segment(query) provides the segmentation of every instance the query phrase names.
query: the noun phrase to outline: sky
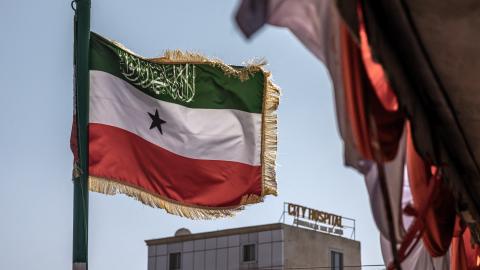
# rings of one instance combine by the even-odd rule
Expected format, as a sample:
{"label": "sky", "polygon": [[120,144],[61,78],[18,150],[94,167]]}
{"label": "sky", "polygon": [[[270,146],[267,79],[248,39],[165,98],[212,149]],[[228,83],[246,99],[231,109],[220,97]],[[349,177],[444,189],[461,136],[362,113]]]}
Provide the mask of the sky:
{"label": "sky", "polygon": [[[92,0],[91,30],[122,43],[135,52],[146,57],[159,57],[165,49],[179,49],[197,52],[224,60],[227,64],[238,64],[256,57],[264,57],[268,62],[267,69],[272,72],[274,82],[283,89],[279,113],[277,176],[279,196],[268,196],[263,203],[250,206],[233,218],[205,221],[195,221],[166,214],[164,210],[151,208],[123,195],[112,196],[90,193],[89,256],[89,270],[114,269],[118,270],[147,269],[147,249],[144,240],[172,236],[178,228],[187,227],[194,233],[230,228],[279,222],[284,202],[291,202],[356,219],[356,239],[361,241],[362,264],[382,264],[378,231],[374,224],[363,179],[357,172],[343,166],[342,145],[336,124],[331,82],[325,68],[288,30],[269,26],[265,27],[249,41],[244,39],[232,19],[239,0],[101,0]],[[73,185],[71,181],[72,159],[69,142],[72,117],[73,55],[73,13],[68,0],[29,1],[25,0],[0,0],[0,177],[0,269],[56,270],[71,269],[72,247],[72,235]]]}

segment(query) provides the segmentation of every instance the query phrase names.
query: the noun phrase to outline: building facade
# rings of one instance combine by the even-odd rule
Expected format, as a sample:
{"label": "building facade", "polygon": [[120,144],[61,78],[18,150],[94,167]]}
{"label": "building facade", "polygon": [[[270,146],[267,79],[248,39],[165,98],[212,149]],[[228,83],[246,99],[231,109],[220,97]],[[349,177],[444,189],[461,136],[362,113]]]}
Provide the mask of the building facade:
{"label": "building facade", "polygon": [[316,269],[324,269],[343,270],[344,265],[353,270],[361,269],[361,261],[360,242],[334,235],[281,223],[223,230],[203,233],[191,234],[185,229],[178,230],[174,237],[146,240],[148,248],[148,270],[243,270],[252,269],[275,270],[294,268],[321,267]]}

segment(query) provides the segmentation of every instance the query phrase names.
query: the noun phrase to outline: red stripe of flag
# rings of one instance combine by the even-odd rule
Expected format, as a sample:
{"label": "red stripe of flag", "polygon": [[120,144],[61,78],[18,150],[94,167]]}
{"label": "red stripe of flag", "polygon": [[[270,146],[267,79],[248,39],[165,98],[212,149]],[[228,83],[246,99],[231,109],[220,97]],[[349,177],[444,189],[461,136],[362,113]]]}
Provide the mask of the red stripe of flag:
{"label": "red stripe of flag", "polygon": [[89,175],[111,180],[143,190],[149,193],[187,204],[212,207],[219,207],[238,206],[243,195],[248,194],[261,195],[262,188],[261,171],[261,166],[254,166],[237,162],[227,161],[194,159],[181,156],[171,152],[151,143],[132,133],[116,127],[100,124],[89,124]]}

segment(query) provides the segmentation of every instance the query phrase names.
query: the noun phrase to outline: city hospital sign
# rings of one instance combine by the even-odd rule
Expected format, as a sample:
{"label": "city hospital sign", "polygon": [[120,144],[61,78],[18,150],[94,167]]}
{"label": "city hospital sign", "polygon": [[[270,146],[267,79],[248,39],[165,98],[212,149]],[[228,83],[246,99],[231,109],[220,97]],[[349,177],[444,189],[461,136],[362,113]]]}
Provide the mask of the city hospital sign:
{"label": "city hospital sign", "polygon": [[289,215],[294,217],[294,225],[300,226],[322,231],[339,235],[343,235],[342,217],[337,215],[321,211],[303,206],[291,203],[287,203],[287,211]]}

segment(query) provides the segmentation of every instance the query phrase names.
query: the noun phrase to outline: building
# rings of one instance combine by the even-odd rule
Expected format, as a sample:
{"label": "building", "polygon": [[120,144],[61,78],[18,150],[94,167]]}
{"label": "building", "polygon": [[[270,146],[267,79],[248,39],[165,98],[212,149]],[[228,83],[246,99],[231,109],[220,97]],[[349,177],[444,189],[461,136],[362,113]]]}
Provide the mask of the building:
{"label": "building", "polygon": [[271,224],[192,234],[186,229],[181,229],[172,237],[158,239],[146,240],[148,248],[148,270],[238,270],[255,269],[274,270],[298,268],[303,269],[328,269],[339,270],[346,266],[350,266],[345,269],[360,270],[361,261],[360,242],[336,235],[282,223]]}

